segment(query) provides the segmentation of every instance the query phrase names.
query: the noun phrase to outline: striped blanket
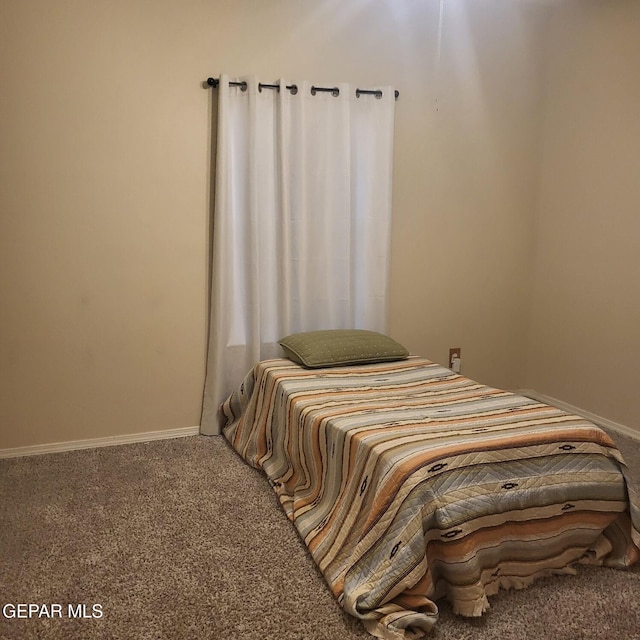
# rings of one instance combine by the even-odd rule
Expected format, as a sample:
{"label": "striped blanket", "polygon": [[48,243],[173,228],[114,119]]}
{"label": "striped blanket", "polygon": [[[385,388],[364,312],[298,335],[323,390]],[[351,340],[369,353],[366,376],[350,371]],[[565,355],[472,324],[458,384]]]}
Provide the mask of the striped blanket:
{"label": "striped blanket", "polygon": [[625,465],[610,436],[589,421],[522,396],[484,386],[425,359],[414,356],[400,362],[309,370],[282,358],[260,362],[220,408],[224,435],[248,464],[263,470],[342,608],[361,619],[370,633],[380,638],[409,639],[423,637],[437,620],[437,600],[446,597],[460,615],[479,616],[489,607],[487,598],[502,588],[522,588],[538,577],[573,572],[575,563],[627,567],[640,557],[640,511],[625,478]]}

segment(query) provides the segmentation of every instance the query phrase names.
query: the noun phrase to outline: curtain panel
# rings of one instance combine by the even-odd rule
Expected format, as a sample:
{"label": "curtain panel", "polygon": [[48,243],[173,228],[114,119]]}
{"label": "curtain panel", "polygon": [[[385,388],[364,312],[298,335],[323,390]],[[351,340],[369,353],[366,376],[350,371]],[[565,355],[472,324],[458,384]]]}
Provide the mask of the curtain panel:
{"label": "curtain panel", "polygon": [[[217,147],[215,168],[211,308],[201,433],[219,434],[218,408],[258,360],[283,355],[277,341],[291,332],[352,327],[385,332],[390,237],[393,135],[395,99],[393,87],[380,87],[383,96],[356,95],[356,85],[338,84],[339,94],[312,91],[312,83],[279,80],[280,90],[261,88],[256,77],[241,78],[247,87],[230,86],[228,76],[221,75],[218,90]],[[296,93],[284,88],[296,84]]]}

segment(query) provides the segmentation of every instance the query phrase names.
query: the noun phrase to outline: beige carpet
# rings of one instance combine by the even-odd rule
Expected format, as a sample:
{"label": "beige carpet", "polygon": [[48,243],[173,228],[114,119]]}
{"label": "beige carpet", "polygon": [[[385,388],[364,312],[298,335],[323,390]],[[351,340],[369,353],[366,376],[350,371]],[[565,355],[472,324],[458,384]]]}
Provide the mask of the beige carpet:
{"label": "beige carpet", "polygon": [[[243,463],[221,437],[195,437],[0,461],[0,605],[11,615],[15,604],[32,604],[61,605],[62,616],[21,618],[6,619],[0,608],[0,636],[3,640],[40,639],[180,640],[195,639],[282,640],[371,639],[358,621],[341,612],[263,476]],[[443,601],[434,640],[534,640],[640,639],[640,566],[628,571],[581,568],[578,575],[545,579],[522,591],[502,592],[491,599],[492,609],[479,620],[456,618]],[[613,433],[635,475],[640,478],[640,443]],[[86,618],[69,618],[68,604],[76,614],[85,612]]]}

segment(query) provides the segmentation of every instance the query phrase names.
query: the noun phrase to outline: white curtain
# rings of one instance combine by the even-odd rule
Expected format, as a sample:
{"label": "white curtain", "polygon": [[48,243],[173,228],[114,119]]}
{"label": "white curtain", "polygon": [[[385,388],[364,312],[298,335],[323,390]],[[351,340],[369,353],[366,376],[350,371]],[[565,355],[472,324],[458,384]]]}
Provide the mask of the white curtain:
{"label": "white curtain", "polygon": [[[262,87],[254,77],[233,80],[246,82],[245,89],[229,85],[229,77],[222,75],[219,84],[210,329],[201,432],[207,434],[219,433],[217,414],[220,403],[239,385],[248,371],[261,359],[282,356],[277,340],[293,332],[335,328],[361,328],[385,332],[390,231],[394,88],[381,86],[382,97],[366,94],[357,97],[355,85],[338,84],[339,94],[314,90],[311,83],[279,80],[280,91]],[[296,84],[297,92],[284,88]]]}

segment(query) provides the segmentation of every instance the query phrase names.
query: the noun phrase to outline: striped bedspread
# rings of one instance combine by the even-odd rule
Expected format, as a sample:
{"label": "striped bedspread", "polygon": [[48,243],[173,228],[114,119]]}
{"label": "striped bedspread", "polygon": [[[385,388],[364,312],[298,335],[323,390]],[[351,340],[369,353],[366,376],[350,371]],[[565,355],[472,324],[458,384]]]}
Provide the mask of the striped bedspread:
{"label": "striped bedspread", "polygon": [[248,463],[264,471],[339,603],[349,613],[362,619],[368,631],[379,638],[408,639],[423,637],[437,620],[437,600],[446,597],[460,615],[478,616],[489,607],[487,598],[502,588],[522,588],[538,577],[573,572],[576,563],[626,567],[640,558],[640,511],[628,485],[621,455],[607,434],[591,422],[522,396],[484,386],[425,359],[414,356],[400,362],[309,370],[282,358],[260,362],[221,407],[224,436]]}

